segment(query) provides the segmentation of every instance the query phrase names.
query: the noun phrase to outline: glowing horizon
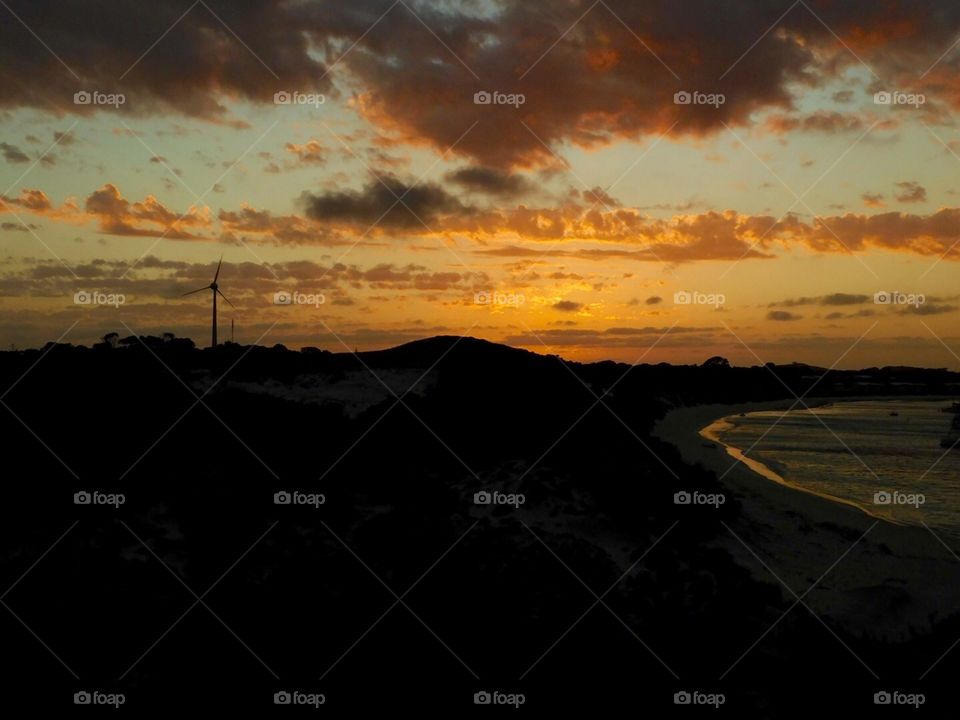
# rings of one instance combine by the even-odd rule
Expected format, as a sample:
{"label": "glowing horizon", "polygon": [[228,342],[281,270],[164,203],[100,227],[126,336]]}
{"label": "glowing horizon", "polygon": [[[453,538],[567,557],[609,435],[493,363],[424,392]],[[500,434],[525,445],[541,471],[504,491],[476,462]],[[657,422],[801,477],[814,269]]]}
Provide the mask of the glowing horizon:
{"label": "glowing horizon", "polygon": [[[0,288],[0,326],[5,347],[39,346],[70,331],[62,341],[89,344],[108,332],[189,336],[203,346],[209,334],[209,297],[178,297],[208,282],[222,254],[221,289],[237,308],[220,305],[220,338],[237,322],[237,341],[367,351],[435,335],[467,335],[578,360],[696,363],[718,354],[739,365],[793,361],[844,368],[896,365],[960,368],[959,201],[951,181],[960,169],[960,138],[952,118],[959,103],[960,9],[943,3],[852,3],[742,4],[679,16],[666,3],[638,9],[628,2],[532,7],[517,1],[398,4],[368,0],[348,11],[332,2],[192,11],[117,7],[114,24],[22,2],[0,32],[1,75],[0,241],[7,260]],[[123,304],[75,303],[80,291],[122,296]],[[309,300],[277,303],[277,294],[299,293]]]}

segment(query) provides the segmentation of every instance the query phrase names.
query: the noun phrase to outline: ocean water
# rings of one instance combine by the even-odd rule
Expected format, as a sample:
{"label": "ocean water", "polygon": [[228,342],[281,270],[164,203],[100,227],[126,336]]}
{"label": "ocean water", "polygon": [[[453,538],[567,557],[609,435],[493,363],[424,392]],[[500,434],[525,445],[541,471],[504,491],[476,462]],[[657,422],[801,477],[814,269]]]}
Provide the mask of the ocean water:
{"label": "ocean water", "polygon": [[960,446],[953,451],[939,447],[947,433],[954,415],[940,411],[952,403],[948,400],[897,400],[843,401],[819,407],[786,411],[761,411],[723,418],[703,433],[745,453],[748,462],[761,463],[753,469],[771,477],[818,494],[856,504],[873,515],[904,524],[929,526],[960,538]]}

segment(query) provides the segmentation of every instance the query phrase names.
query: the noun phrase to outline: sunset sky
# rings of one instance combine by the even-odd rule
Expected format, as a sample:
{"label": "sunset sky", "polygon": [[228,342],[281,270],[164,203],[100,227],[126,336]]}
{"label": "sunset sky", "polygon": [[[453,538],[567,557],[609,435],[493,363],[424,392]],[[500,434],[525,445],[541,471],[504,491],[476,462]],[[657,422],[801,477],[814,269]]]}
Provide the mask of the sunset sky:
{"label": "sunset sky", "polygon": [[[960,197],[955,180],[960,174],[960,4],[946,0],[723,0],[473,1],[355,0],[348,2],[5,0],[0,6],[0,238],[4,260],[0,288],[0,342],[22,348],[54,340],[87,344],[110,332],[187,336],[209,342],[209,295],[179,296],[208,283],[222,254],[221,289],[236,307],[221,305],[221,340],[235,321],[237,342],[371,350],[437,334],[470,335],[575,359],[698,363],[718,353],[738,364],[799,361],[844,367],[908,364],[960,369]],[[274,304],[278,291],[323,296],[323,304]],[[76,303],[80,291],[123,296],[120,306]]]}

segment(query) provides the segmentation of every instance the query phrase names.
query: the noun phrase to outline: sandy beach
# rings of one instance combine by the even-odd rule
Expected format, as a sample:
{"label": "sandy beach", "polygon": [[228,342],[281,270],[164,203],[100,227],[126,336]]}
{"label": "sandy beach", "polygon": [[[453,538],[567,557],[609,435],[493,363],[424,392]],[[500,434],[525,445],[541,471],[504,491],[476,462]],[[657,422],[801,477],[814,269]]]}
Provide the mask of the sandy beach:
{"label": "sandy beach", "polygon": [[[679,408],[669,412],[654,430],[654,435],[678,448],[685,462],[700,465],[716,473],[726,491],[740,502],[742,511],[717,544],[728,552],[758,580],[776,585],[789,603],[797,600],[771,575],[771,570],[819,616],[829,618],[855,634],[865,634],[889,640],[903,639],[960,610],[960,562],[935,534],[922,527],[897,525],[873,516],[852,504],[794,488],[768,469],[747,459],[747,465],[730,454],[727,447],[700,432],[721,418],[756,411],[789,409],[792,400],[738,405],[707,405]],[[809,406],[838,400],[805,400]]]}

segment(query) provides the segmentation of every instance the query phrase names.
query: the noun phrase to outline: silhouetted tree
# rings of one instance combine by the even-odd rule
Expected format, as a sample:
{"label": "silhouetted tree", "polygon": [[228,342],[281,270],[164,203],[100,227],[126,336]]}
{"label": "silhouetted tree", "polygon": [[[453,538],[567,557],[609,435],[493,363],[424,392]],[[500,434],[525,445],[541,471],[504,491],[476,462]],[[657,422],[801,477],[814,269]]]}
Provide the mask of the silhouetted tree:
{"label": "silhouetted tree", "polygon": [[703,363],[703,368],[712,368],[716,367],[723,368],[730,368],[730,362],[725,358],[721,356],[713,356]]}

